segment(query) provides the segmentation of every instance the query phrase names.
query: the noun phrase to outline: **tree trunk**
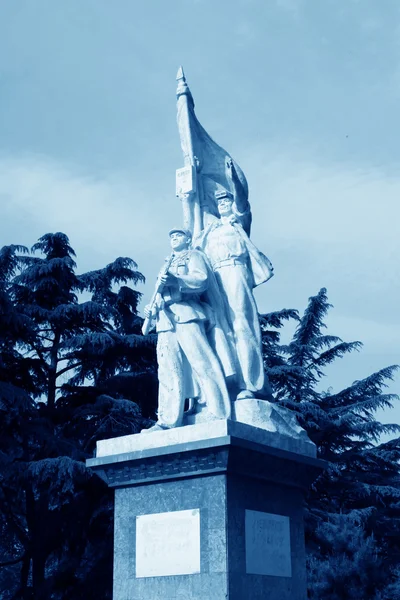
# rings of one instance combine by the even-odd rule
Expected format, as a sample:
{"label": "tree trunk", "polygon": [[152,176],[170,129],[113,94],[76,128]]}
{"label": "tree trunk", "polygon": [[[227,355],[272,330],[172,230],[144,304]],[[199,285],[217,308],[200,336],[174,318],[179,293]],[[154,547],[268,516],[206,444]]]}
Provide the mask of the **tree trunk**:
{"label": "tree trunk", "polygon": [[41,552],[35,554],[32,558],[32,582],[33,596],[34,600],[44,600],[45,596],[44,595],[45,569],[45,565],[46,559]]}
{"label": "tree trunk", "polygon": [[56,383],[57,377],[58,355],[59,348],[60,342],[60,337],[61,337],[59,332],[55,332],[54,340],[53,345],[50,351],[50,362],[48,379],[47,402],[48,409],[53,410],[55,406],[56,398]]}
{"label": "tree trunk", "polygon": [[36,499],[30,483],[25,485],[27,524],[31,542],[32,587],[33,597],[34,600],[44,600],[45,567],[46,561],[46,553],[44,545],[45,541],[44,537],[45,533],[43,526],[45,522],[45,515],[47,508],[47,499],[46,494]]}
{"label": "tree trunk", "polygon": [[27,553],[24,557],[21,569],[21,576],[20,597],[25,600],[29,598],[30,594],[28,590],[28,581],[30,568],[31,558],[30,554]]}

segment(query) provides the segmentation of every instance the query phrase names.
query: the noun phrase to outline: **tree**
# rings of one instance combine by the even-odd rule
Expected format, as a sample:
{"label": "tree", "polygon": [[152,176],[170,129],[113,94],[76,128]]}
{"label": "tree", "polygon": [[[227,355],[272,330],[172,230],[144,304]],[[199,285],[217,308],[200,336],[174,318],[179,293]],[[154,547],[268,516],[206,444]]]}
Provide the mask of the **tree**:
{"label": "tree", "polygon": [[310,553],[308,559],[308,574],[309,596],[310,600],[353,600],[357,598],[364,598],[370,600],[382,600],[380,590],[386,586],[384,563],[379,551],[378,545],[373,535],[366,535],[362,522],[348,515],[330,515],[329,521],[322,521],[315,532],[319,542],[319,553]]}
{"label": "tree", "polygon": [[[22,499],[21,490],[9,485],[14,476],[14,462],[18,456],[22,438],[21,434],[35,409],[34,403],[26,390],[35,395],[39,391],[35,371],[24,357],[19,348],[35,338],[35,327],[32,321],[16,309],[10,295],[10,283],[21,265],[21,256],[27,252],[26,247],[13,245],[0,249],[0,420],[0,542],[1,554],[0,585],[3,590],[12,590],[17,584],[17,568],[22,567],[22,571],[26,570],[26,552],[27,538],[24,524],[20,518],[18,511],[12,510],[11,506],[19,506]],[[10,494],[12,488],[15,494]]]}
{"label": "tree", "polygon": [[[380,407],[392,407],[398,396],[384,393],[388,380],[393,380],[397,365],[387,367],[336,393],[321,390],[320,384],[326,366],[350,352],[361,349],[361,342],[345,342],[336,336],[326,335],[324,319],[331,306],[328,302],[326,290],[322,288],[317,295],[310,298],[308,306],[301,318],[295,312],[285,311],[261,316],[266,370],[273,388],[276,401],[295,412],[299,421],[317,447],[318,456],[328,462],[328,467],[313,486],[308,497],[307,530],[308,553],[319,555],[321,551],[321,536],[332,528],[337,527],[338,540],[340,535],[337,515],[346,515],[350,519],[363,519],[367,540],[373,534],[386,576],[389,581],[400,556],[400,495],[399,476],[400,438],[380,444],[380,435],[388,433],[399,433],[400,426],[396,424],[382,424],[375,419],[375,412]],[[287,317],[299,320],[292,340],[287,346],[280,345],[279,331],[270,331],[271,326],[278,330]],[[376,592],[379,592],[382,581],[376,581]],[[332,546],[331,555],[337,551]]]}
{"label": "tree", "polygon": [[109,382],[116,376],[138,381],[142,373],[149,379],[155,378],[154,339],[139,334],[141,321],[136,312],[140,293],[124,284],[137,284],[145,279],[130,258],[119,258],[102,269],[81,275],[76,274],[75,254],[65,233],[44,235],[32,249],[34,255],[28,255],[23,247],[5,247],[0,254],[2,319],[15,322],[14,333],[2,333],[3,384],[0,388],[0,405],[6,416],[0,426],[0,437],[7,441],[1,448],[4,459],[1,484],[2,497],[1,524],[9,550],[4,568],[20,569],[18,588],[13,591],[15,598],[86,598],[97,590],[100,597],[108,597],[111,581],[111,538],[111,495],[105,484],[85,468],[83,461],[91,455],[98,438],[137,432],[145,423],[136,400],[134,386],[130,399],[123,399],[120,392],[105,394]]}
{"label": "tree", "polygon": [[[94,596],[111,599],[112,531],[112,496],[108,487],[86,469],[83,461],[92,454],[98,439],[137,432],[153,414],[157,391],[154,336],[143,337],[140,333],[141,320],[136,313],[140,294],[126,284],[144,281],[133,260],[121,257],[104,268],[81,275],[76,273],[75,254],[65,233],[43,235],[30,256],[23,246],[5,246],[0,252],[0,544],[0,585],[5,600],[30,599],[78,600]],[[266,371],[273,388],[276,402],[294,411],[329,467],[312,488],[307,500],[307,540],[311,598],[334,600],[346,597],[357,579],[357,589],[375,600],[395,600],[399,590],[397,565],[400,553],[399,438],[380,444],[381,433],[399,432],[399,425],[383,425],[374,418],[377,407],[392,406],[397,396],[383,393],[386,383],[394,376],[397,366],[388,367],[338,392],[322,391],[320,386],[326,365],[361,347],[360,342],[345,342],[324,332],[324,319],[330,307],[324,288],[310,302],[302,318],[293,308],[261,316]],[[297,320],[297,329],[289,345],[281,345],[279,331],[288,320]],[[368,573],[360,573],[362,564],[369,564]]]}

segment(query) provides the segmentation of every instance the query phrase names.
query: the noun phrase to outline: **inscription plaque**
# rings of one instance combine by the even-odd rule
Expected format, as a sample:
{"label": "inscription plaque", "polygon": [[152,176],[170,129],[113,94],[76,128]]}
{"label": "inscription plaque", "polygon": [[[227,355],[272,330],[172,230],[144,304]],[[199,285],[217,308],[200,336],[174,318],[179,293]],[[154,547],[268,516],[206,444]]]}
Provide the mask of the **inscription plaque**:
{"label": "inscription plaque", "polygon": [[179,195],[196,191],[196,175],[195,168],[189,165],[176,170],[176,195],[179,196]]}
{"label": "inscription plaque", "polygon": [[200,572],[200,509],[188,510],[142,515],[136,517],[136,578],[192,574]]}
{"label": "inscription plaque", "polygon": [[249,510],[245,510],[245,538],[246,560],[246,573],[253,574],[286,577],[292,577],[291,560],[290,535],[290,521],[289,517],[281,515]]}

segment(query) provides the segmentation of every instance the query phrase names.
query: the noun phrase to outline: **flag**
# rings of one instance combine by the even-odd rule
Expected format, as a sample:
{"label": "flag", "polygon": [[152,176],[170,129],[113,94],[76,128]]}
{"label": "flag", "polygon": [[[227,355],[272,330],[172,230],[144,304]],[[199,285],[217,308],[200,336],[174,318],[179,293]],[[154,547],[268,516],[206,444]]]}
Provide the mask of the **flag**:
{"label": "flag", "polygon": [[216,192],[225,190],[232,193],[231,182],[227,174],[226,162],[231,158],[238,177],[242,204],[248,201],[248,185],[244,174],[239,166],[226,151],[214,141],[201,125],[195,114],[193,97],[187,83],[182,67],[180,67],[177,76],[178,85],[177,92],[177,120],[185,166],[195,166],[197,171],[197,196],[196,200],[199,204],[204,221],[204,215],[210,214],[219,217],[215,195]]}

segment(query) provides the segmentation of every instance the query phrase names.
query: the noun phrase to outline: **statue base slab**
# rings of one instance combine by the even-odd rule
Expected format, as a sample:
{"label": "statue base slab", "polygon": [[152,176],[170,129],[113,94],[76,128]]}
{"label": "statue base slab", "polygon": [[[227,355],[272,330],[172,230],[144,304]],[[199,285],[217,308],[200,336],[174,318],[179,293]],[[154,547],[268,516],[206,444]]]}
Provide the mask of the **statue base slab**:
{"label": "statue base slab", "polygon": [[[159,453],[172,452],[180,448],[186,449],[186,446],[192,444],[203,445],[227,442],[232,437],[312,457],[316,457],[316,447],[309,439],[305,431],[296,424],[300,432],[297,436],[289,435],[287,431],[277,432],[273,424],[264,424],[263,428],[232,420],[214,419],[203,422],[146,434],[134,434],[103,440],[97,442],[96,453],[96,458],[116,455],[140,452],[148,452],[156,449]],[[243,405],[243,412],[239,414],[245,419],[248,415],[248,410],[247,402],[256,402],[252,400],[240,400]],[[138,455],[133,454],[133,458]]]}
{"label": "statue base slab", "polygon": [[[290,410],[286,409],[275,403],[266,400],[254,398],[236,400],[232,404],[232,413],[231,420],[253,426],[271,432],[287,435],[293,438],[303,439],[309,441],[306,431],[300,427],[294,414]],[[190,414],[184,414],[183,425],[193,425],[217,420],[213,415],[209,413],[206,405],[198,405],[196,413]]]}
{"label": "statue base slab", "polygon": [[315,458],[315,446],[308,439],[296,438],[230,420],[216,420],[210,422],[146,434],[140,434],[100,441],[97,445],[97,457],[86,461],[115,491],[114,538],[114,600],[170,600],[174,599],[197,600],[306,600],[306,586],[303,514],[304,493],[323,468],[323,462]]}

